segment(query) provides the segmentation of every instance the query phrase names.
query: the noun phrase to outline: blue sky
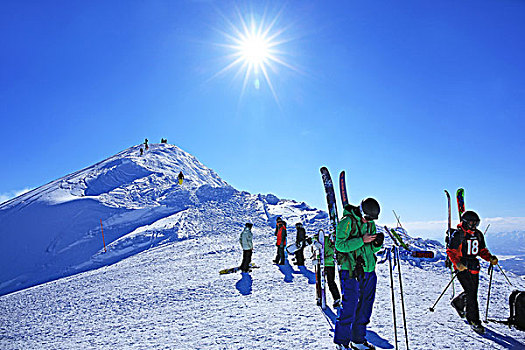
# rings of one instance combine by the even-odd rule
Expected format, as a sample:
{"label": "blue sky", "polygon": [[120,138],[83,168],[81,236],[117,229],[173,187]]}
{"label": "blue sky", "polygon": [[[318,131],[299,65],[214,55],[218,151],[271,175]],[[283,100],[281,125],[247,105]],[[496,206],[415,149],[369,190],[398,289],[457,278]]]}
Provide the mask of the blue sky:
{"label": "blue sky", "polygon": [[[383,206],[382,222],[393,222],[392,208],[415,230],[424,229],[414,224],[446,220],[445,188],[454,193],[458,187],[465,187],[467,207],[478,211],[482,218],[504,217],[515,229],[522,229],[525,221],[524,187],[525,43],[525,1],[402,1],[289,2],[173,1],[111,1],[71,2],[3,1],[0,5],[0,98],[3,147],[0,177],[0,198],[6,198],[25,188],[34,188],[106,158],[147,138],[153,143],[163,138],[191,153],[236,188],[254,193],[271,193],[325,209],[319,166],[327,166],[335,178],[340,170],[346,170],[350,198],[354,203],[367,196],[375,196]],[[252,73],[245,84],[240,65],[221,71],[232,62],[232,37],[243,21],[247,23],[274,23],[269,33],[276,34],[275,56],[287,64],[267,65],[271,87],[260,71],[258,89]],[[441,230],[441,222],[431,228]]]}

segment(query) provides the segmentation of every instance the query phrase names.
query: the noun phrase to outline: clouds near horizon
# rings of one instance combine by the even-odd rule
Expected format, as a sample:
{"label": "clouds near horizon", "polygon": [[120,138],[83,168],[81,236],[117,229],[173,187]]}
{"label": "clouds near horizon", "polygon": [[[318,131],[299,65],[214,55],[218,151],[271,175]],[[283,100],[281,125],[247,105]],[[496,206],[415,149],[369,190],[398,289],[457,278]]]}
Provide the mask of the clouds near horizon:
{"label": "clouds near horizon", "polygon": [[[444,238],[448,223],[447,220],[439,220],[437,221],[418,221],[402,223],[412,237],[421,237],[441,240]],[[483,233],[490,223],[490,227],[486,234],[505,232],[520,231],[525,230],[525,217],[494,217],[490,218],[482,218],[482,220],[479,228]],[[452,227],[455,228],[458,222],[453,220]],[[391,226],[396,226],[395,224]]]}
{"label": "clouds near horizon", "polygon": [[14,190],[3,193],[0,193],[0,204],[5,202],[13,198],[15,198],[33,189],[30,188],[25,188],[21,190]]}

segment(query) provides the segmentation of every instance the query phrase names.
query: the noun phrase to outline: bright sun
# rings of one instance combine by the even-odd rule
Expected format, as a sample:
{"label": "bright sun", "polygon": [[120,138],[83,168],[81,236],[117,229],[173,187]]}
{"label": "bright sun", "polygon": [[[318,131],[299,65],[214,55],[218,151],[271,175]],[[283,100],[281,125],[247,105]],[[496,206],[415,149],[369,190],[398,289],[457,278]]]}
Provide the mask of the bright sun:
{"label": "bright sun", "polygon": [[243,38],[239,46],[239,52],[243,60],[248,63],[256,67],[265,63],[266,63],[271,56],[270,53],[269,43],[262,37],[256,35],[250,36]]}
{"label": "bright sun", "polygon": [[283,60],[283,44],[289,41],[283,38],[284,28],[278,28],[277,23],[281,13],[280,12],[269,20],[262,19],[258,21],[255,20],[253,14],[247,17],[238,12],[239,20],[237,25],[227,19],[227,21],[231,28],[231,32],[227,32],[221,31],[229,43],[219,45],[227,48],[231,52],[227,57],[229,63],[214,76],[217,76],[231,70],[236,69],[236,77],[243,76],[243,84],[242,93],[243,95],[249,82],[253,84],[254,88],[259,89],[264,82],[269,89],[278,103],[278,98],[270,78],[270,71],[275,73],[280,65],[290,69],[296,69]]}

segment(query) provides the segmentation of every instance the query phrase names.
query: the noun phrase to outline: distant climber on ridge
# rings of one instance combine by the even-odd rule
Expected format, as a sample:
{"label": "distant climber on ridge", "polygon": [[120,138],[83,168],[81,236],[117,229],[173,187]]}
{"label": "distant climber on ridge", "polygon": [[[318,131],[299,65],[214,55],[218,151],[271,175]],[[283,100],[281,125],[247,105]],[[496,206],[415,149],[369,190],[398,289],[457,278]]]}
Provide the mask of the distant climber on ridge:
{"label": "distant climber on ridge", "polygon": [[184,176],[181,170],[178,176],[178,181],[179,185],[182,185],[184,178]]}

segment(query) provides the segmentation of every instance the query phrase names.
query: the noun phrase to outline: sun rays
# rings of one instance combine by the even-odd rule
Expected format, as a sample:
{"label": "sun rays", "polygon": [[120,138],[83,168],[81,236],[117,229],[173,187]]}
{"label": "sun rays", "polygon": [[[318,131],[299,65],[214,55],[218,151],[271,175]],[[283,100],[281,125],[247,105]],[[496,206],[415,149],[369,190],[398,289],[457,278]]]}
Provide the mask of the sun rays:
{"label": "sun rays", "polygon": [[291,40],[285,37],[286,28],[278,24],[282,11],[269,18],[265,13],[260,19],[256,19],[254,13],[244,14],[237,10],[237,19],[233,21],[223,16],[229,27],[229,31],[219,30],[227,43],[217,44],[225,48],[230,52],[226,55],[227,64],[218,72],[214,76],[224,75],[228,72],[234,72],[234,79],[242,79],[242,85],[241,98],[251,83],[258,90],[267,86],[276,101],[279,105],[279,98],[272,82],[280,69],[298,70],[285,60],[285,44]]}

